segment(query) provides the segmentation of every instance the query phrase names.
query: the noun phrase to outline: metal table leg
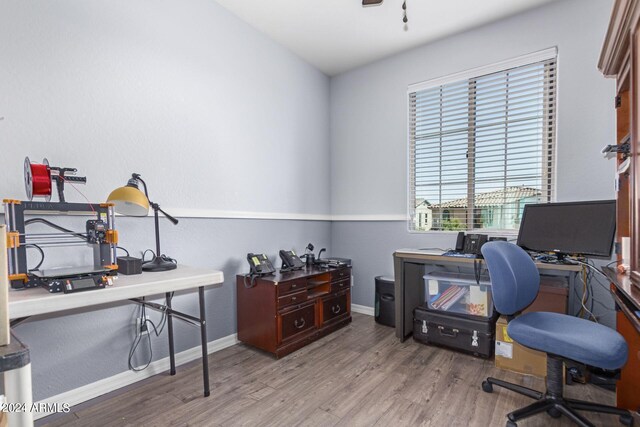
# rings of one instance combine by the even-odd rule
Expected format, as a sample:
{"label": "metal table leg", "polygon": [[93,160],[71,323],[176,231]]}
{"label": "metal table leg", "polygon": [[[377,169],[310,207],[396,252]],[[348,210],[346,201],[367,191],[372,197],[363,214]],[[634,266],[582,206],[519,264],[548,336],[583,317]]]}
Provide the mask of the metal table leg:
{"label": "metal table leg", "polygon": [[209,372],[208,365],[208,346],[206,325],[205,304],[204,292],[204,288],[202,285],[199,289],[200,322],[201,335],[202,357],[203,370],[204,392],[204,396],[207,397],[210,395]]}
{"label": "metal table leg", "polygon": [[167,316],[167,322],[169,343],[170,371],[171,376],[176,374],[175,359],[174,341],[173,330],[173,316],[171,310],[171,293],[167,291],[166,296],[166,305],[168,309]]}
{"label": "metal table leg", "polygon": [[141,304],[148,308],[165,313],[167,316],[167,329],[168,327],[171,375],[176,375],[175,362],[173,328],[173,317],[193,325],[200,327],[201,335],[202,360],[203,368],[204,396],[210,396],[209,372],[208,367],[208,343],[206,325],[206,316],[204,292],[204,286],[198,287],[199,301],[199,318],[188,314],[173,310],[171,306],[171,293],[166,293],[166,306],[157,303],[146,301],[142,298],[134,298],[130,300],[136,303]]}

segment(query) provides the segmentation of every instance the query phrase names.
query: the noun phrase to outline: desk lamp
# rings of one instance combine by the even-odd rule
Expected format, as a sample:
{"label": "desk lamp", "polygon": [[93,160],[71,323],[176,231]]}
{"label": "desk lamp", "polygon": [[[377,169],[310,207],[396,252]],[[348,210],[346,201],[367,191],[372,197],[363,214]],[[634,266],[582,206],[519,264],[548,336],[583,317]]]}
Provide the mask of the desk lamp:
{"label": "desk lamp", "polygon": [[[118,213],[128,216],[148,216],[149,206],[154,210],[155,224],[156,249],[155,256],[153,259],[142,264],[142,271],[163,271],[175,269],[178,265],[160,252],[159,224],[159,212],[162,212],[175,226],[179,221],[162,210],[158,204],[151,201],[148,196],[147,186],[145,182],[138,173],[133,173],[126,186],[120,187],[111,192],[108,197],[107,201],[114,204],[114,210]],[[139,183],[142,183],[144,188],[144,195],[139,188]]]}

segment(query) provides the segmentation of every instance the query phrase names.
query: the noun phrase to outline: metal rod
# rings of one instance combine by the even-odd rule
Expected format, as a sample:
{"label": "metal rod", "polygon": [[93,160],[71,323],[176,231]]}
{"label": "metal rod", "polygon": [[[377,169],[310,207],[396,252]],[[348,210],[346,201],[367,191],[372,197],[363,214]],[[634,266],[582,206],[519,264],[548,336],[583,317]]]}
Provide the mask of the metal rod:
{"label": "metal rod", "polygon": [[38,242],[42,243],[63,244],[86,245],[91,244],[87,241],[67,239],[63,239],[59,238],[55,239],[49,238],[38,238],[36,239],[31,239],[26,241],[22,243],[23,245],[34,244],[38,244]]}
{"label": "metal rod", "polygon": [[206,324],[205,302],[204,293],[204,288],[205,287],[201,286],[198,288],[199,296],[200,319],[201,337],[202,357],[203,371],[204,395],[206,397],[210,396],[209,370],[208,367],[208,347]]}
{"label": "metal rod", "polygon": [[[14,273],[18,273],[19,271],[18,254],[18,249],[19,248],[15,247],[11,250],[13,251],[13,256],[12,256],[14,264]],[[11,227],[12,231],[20,231],[16,229],[18,228],[17,227],[15,215],[15,203],[11,203],[11,217],[12,223]]]}
{"label": "metal rod", "polygon": [[[7,227],[7,232],[12,230],[11,223],[11,219],[9,215],[8,202],[4,202],[4,214],[5,224]],[[13,255],[13,250],[7,250],[8,259],[9,275],[17,273],[17,270],[14,270]]]}
{"label": "metal rod", "polygon": [[161,257],[160,248],[159,225],[159,213],[158,215],[159,207],[156,205],[154,205],[155,228],[156,238],[156,257]]}
{"label": "metal rod", "polygon": [[26,239],[25,240],[25,244],[28,243],[32,243],[35,241],[42,241],[63,242],[70,242],[86,244],[89,242],[85,240],[71,239],[70,239],[62,237],[36,237],[38,238]]}
{"label": "metal rod", "polygon": [[[170,364],[170,375],[176,375],[175,358],[174,346],[173,325],[173,315],[169,312],[167,315],[168,336],[169,340]],[[166,299],[166,305],[168,310],[172,310],[171,306],[171,302],[172,296],[168,291],[165,295]],[[146,184],[145,187],[146,190]]]}
{"label": "metal rod", "polygon": [[[107,206],[107,214],[108,229],[114,230],[115,225],[115,212],[113,206]],[[116,265],[117,261],[117,243],[110,243],[111,247],[111,254],[112,258],[111,263]]]}
{"label": "metal rod", "polygon": [[135,298],[130,300],[143,305],[149,308],[160,312],[170,314],[173,316],[194,326],[200,326],[201,323],[200,318],[183,313],[172,309],[169,302],[166,306],[160,304],[143,300],[138,298]]}
{"label": "metal rod", "polygon": [[30,242],[29,245],[37,245],[43,247],[47,247],[47,246],[51,247],[53,246],[57,247],[68,246],[79,246],[86,245],[86,243],[78,242],[79,243],[67,242]]}
{"label": "metal rod", "polygon": [[76,239],[81,237],[79,236],[81,236],[85,237],[89,235],[86,233],[74,232],[74,236],[66,232],[52,232],[48,233],[44,232],[42,233],[21,233],[18,235],[28,238],[35,236],[66,236],[76,238]]}

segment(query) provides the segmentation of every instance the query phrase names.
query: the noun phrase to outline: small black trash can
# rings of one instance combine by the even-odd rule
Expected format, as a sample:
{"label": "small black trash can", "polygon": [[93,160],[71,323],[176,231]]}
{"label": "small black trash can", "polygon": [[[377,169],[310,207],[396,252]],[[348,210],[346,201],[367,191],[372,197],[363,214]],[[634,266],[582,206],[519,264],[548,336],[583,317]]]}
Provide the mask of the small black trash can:
{"label": "small black trash can", "polygon": [[389,277],[377,276],[375,279],[375,321],[380,324],[392,327],[395,327],[395,289],[394,278]]}

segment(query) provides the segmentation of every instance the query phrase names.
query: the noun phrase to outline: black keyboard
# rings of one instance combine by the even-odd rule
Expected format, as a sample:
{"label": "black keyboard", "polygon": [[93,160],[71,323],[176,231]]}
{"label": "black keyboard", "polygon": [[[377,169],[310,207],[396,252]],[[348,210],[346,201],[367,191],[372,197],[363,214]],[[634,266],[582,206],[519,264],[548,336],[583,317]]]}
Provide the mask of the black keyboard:
{"label": "black keyboard", "polygon": [[477,258],[479,257],[475,254],[470,254],[466,253],[458,252],[452,250],[450,251],[445,252],[441,255],[446,256],[464,258]]}

